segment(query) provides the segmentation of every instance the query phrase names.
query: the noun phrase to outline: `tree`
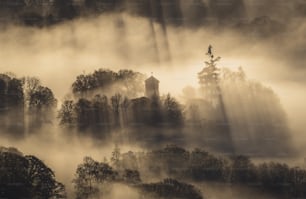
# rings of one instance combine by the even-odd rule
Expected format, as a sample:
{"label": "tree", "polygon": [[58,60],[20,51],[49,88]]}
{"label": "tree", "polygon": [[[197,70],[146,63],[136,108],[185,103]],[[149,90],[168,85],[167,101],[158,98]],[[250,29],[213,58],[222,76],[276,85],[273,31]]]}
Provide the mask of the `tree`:
{"label": "tree", "polygon": [[121,94],[118,93],[116,94],[115,95],[111,97],[111,102],[113,113],[114,119],[114,123],[115,127],[119,127],[120,125],[120,106],[122,98]]}
{"label": "tree", "polygon": [[79,97],[90,97],[90,95],[94,95],[99,92],[103,92],[111,90],[115,90],[115,92],[120,93],[129,97],[134,97],[139,95],[143,93],[144,75],[138,72],[135,72],[131,70],[120,70],[116,72],[106,69],[100,69],[95,71],[91,74],[84,74],[77,76],[76,80],[72,83],[72,90],[75,95]]}
{"label": "tree", "polygon": [[167,123],[168,122],[172,125],[176,126],[180,126],[183,125],[183,115],[182,110],[180,105],[176,100],[176,99],[172,97],[170,96],[172,95],[168,94],[165,99],[164,102],[163,106],[165,113]]}
{"label": "tree", "polygon": [[148,154],[148,159],[146,164],[149,164],[149,169],[152,173],[156,173],[156,174],[161,172],[164,171],[170,176],[178,176],[182,177],[184,175],[182,171],[185,170],[189,161],[190,153],[183,148],[182,148],[175,145],[167,145],[166,147],[160,150],[155,150]]}
{"label": "tree", "polygon": [[25,114],[25,102],[22,84],[21,80],[14,78],[8,82],[7,95],[7,97],[8,103],[7,103],[9,111],[7,116],[9,120],[8,129],[8,133],[9,131],[11,135],[13,135],[17,137],[23,137],[25,128],[24,124]]}
{"label": "tree", "polygon": [[111,108],[108,102],[108,99],[106,95],[100,96],[102,95],[96,95],[91,99],[81,98],[76,102],[69,100],[64,101],[58,113],[58,117],[61,125],[66,126],[72,126],[74,125],[80,129],[78,130],[91,130],[94,134],[98,136],[102,135],[101,132],[103,133],[109,131],[109,127],[111,126]]}
{"label": "tree", "polygon": [[130,104],[130,102],[128,98],[126,97],[125,96],[120,105],[122,112],[122,119],[123,125],[127,124],[128,122],[128,108]]}
{"label": "tree", "polygon": [[29,164],[26,158],[23,157],[22,153],[13,153],[8,150],[3,150],[3,147],[0,153],[0,165],[1,169],[0,176],[0,198],[14,198],[19,199],[26,197],[31,197],[32,193],[31,181],[28,180],[28,172]]}
{"label": "tree", "polygon": [[188,172],[191,178],[197,181],[204,181],[202,180],[209,181],[222,181],[226,180],[226,176],[224,176],[224,161],[205,151],[200,149],[195,149],[191,152],[190,157],[190,161],[187,173]]}
{"label": "tree", "polygon": [[5,112],[4,111],[7,107],[7,99],[6,97],[7,85],[5,76],[2,76],[0,79],[0,108],[1,112]]}
{"label": "tree", "polygon": [[120,166],[120,160],[121,156],[120,149],[116,143],[113,153],[112,151],[111,163],[114,168],[118,169]]}
{"label": "tree", "polygon": [[209,46],[207,55],[211,58],[209,62],[205,61],[206,67],[203,68],[201,72],[198,73],[198,77],[201,88],[205,98],[207,100],[213,104],[218,102],[220,93],[219,80],[219,70],[216,66],[216,63],[221,59],[220,57],[214,58],[214,56],[212,52],[212,46]]}
{"label": "tree", "polygon": [[39,159],[34,156],[25,156],[29,163],[29,167],[28,174],[30,181],[34,183],[32,185],[35,193],[35,197],[42,198],[51,198],[56,196],[58,198],[66,198],[66,193],[63,184],[60,183],[55,180],[54,172],[49,168]]}
{"label": "tree", "polygon": [[76,198],[79,199],[85,199],[95,197],[103,195],[107,192],[111,182],[114,182],[118,177],[118,173],[111,168],[108,164],[104,163],[100,163],[96,161],[89,157],[85,157],[82,164],[78,165],[75,178],[73,181],[75,187],[76,193]]}
{"label": "tree", "polygon": [[[228,120],[234,133],[239,136],[244,136],[248,141],[248,148],[240,141],[236,147],[237,150],[243,150],[243,152],[259,153],[265,155],[278,153],[281,151],[284,153],[292,153],[293,149],[289,131],[288,122],[285,111],[280,102],[279,98],[272,88],[267,87],[259,82],[253,80],[249,80],[241,67],[236,71],[225,68],[221,70],[220,86],[222,91],[222,95],[226,109]],[[272,137],[273,142],[269,141]]]}
{"label": "tree", "polygon": [[38,78],[34,77],[23,77],[22,80],[24,87],[24,92],[26,95],[27,104],[29,104],[30,99],[29,99],[31,94],[35,92],[41,84],[40,80]]}
{"label": "tree", "polygon": [[153,195],[158,197],[159,198],[176,198],[197,199],[201,199],[203,198],[200,191],[192,185],[185,183],[179,181],[174,179],[169,178],[162,181],[162,182],[146,184],[143,184],[139,186],[144,195],[149,194],[153,194]]}
{"label": "tree", "polygon": [[76,95],[83,97],[85,97],[87,96],[87,92],[94,88],[94,83],[93,79],[89,76],[83,74],[78,76],[77,76],[76,80],[72,85],[72,92]]}
{"label": "tree", "polygon": [[102,87],[106,88],[115,82],[117,78],[117,73],[111,70],[105,69],[101,69],[94,71],[94,73],[93,74],[89,74],[88,76],[93,78],[94,79],[93,84],[93,88],[97,88]]}
{"label": "tree", "polygon": [[55,198],[66,198],[66,194],[64,185],[57,181],[56,182],[55,176],[53,171],[48,167],[40,160],[34,156],[23,156],[22,153],[15,149],[2,147],[0,150],[0,165],[1,169],[0,176],[0,198],[12,198],[16,199],[29,198],[44,198],[48,199]]}
{"label": "tree", "polygon": [[52,91],[49,88],[41,86],[38,86],[38,87],[34,92],[30,93],[30,99],[29,103],[30,109],[35,108],[40,110],[45,109],[49,110],[54,108],[56,105],[57,101],[54,96]]}
{"label": "tree", "polygon": [[255,168],[254,164],[252,163],[248,157],[240,155],[236,156],[233,156],[231,159],[231,182],[238,183],[253,183],[257,181],[256,177]]}
{"label": "tree", "polygon": [[57,104],[57,101],[52,91],[48,87],[44,87],[39,85],[34,89],[36,90],[31,90],[29,93],[29,103],[30,123],[30,128],[38,128],[47,123],[52,123],[53,118],[55,109]]}
{"label": "tree", "polygon": [[98,131],[103,130],[107,130],[110,125],[110,107],[108,103],[108,99],[106,95],[100,96],[102,95],[95,95],[95,96],[92,101],[92,106],[93,106],[95,126],[97,130]]}
{"label": "tree", "polygon": [[123,173],[123,177],[122,177],[124,182],[128,184],[137,184],[141,183],[141,180],[139,172],[136,170],[125,169]]}
{"label": "tree", "polygon": [[0,98],[1,98],[0,102],[0,106],[3,117],[3,118],[6,122],[2,125],[9,134],[14,136],[17,137],[22,137],[24,134],[24,96],[22,84],[22,81],[14,77],[14,75],[10,74],[5,74],[0,77],[1,78],[0,87]]}
{"label": "tree", "polygon": [[79,129],[83,130],[88,128],[89,126],[90,128],[93,123],[93,112],[92,105],[91,101],[90,101],[86,99],[82,98],[78,100],[74,107],[76,115],[76,121],[78,125]]}
{"label": "tree", "polygon": [[24,102],[24,96],[22,84],[22,81],[18,79],[14,78],[8,82],[7,88],[8,100],[8,105],[12,107],[17,106],[22,106],[23,108]]}
{"label": "tree", "polygon": [[71,100],[66,100],[62,103],[61,108],[58,113],[58,117],[60,120],[60,124],[63,125],[73,125],[75,122],[76,117],[74,112],[75,108],[74,102]]}
{"label": "tree", "polygon": [[5,130],[16,137],[24,136],[25,131],[30,130],[24,126],[28,126],[32,131],[46,123],[52,123],[54,111],[57,105],[57,101],[54,96],[52,90],[48,88],[41,85],[39,79],[34,77],[29,77],[17,78],[14,74],[8,73],[5,74],[0,74],[0,112],[4,118],[2,126],[7,129]]}
{"label": "tree", "polygon": [[143,94],[144,90],[144,75],[138,72],[137,72],[130,70],[119,70],[116,76],[116,78],[118,82],[122,88],[120,92],[130,97],[140,96]]}
{"label": "tree", "polygon": [[26,106],[30,111],[35,109],[40,111],[45,110],[50,110],[54,108],[55,108],[57,102],[51,89],[47,87],[42,86],[40,81],[38,78],[32,77],[23,77],[22,80],[25,98],[25,102]]}

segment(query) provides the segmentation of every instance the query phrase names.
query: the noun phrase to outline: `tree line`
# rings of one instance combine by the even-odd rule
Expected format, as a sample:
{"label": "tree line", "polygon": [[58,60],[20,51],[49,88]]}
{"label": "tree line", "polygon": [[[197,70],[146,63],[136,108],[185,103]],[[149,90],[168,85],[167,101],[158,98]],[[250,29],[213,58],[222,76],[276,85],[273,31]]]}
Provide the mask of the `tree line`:
{"label": "tree line", "polygon": [[87,99],[85,98],[80,98],[76,100],[68,100],[64,101],[58,115],[61,125],[72,128],[76,128],[81,131],[89,130],[96,134],[109,134],[113,130],[119,128],[127,128],[140,125],[144,126],[167,125],[173,127],[179,127],[183,125],[183,113],[182,108],[178,101],[169,94],[161,99],[157,98],[151,100],[145,97],[134,99],[130,99],[118,93],[109,98],[105,95],[96,95],[92,98]]}
{"label": "tree line", "polygon": [[134,97],[141,96],[144,92],[144,85],[145,75],[139,72],[131,70],[122,69],[117,72],[107,69],[99,69],[89,74],[82,74],[77,76],[75,81],[72,84],[72,92],[75,97],[81,97],[85,98],[87,97],[94,96],[94,94],[105,93],[109,94],[112,93],[112,90],[116,90],[113,94],[119,93],[128,97]]}
{"label": "tree line", "polygon": [[9,74],[0,74],[0,123],[2,128],[2,132],[14,137],[22,137],[26,134],[34,133],[38,129],[40,129],[43,125],[48,124],[52,124],[53,120],[53,116],[57,103],[57,101],[51,89],[47,87],[41,85],[40,80],[34,77],[28,77],[16,78],[15,75],[7,73]]}
{"label": "tree line", "polygon": [[144,85],[145,75],[131,70],[120,70],[117,72],[107,69],[100,69],[88,74],[84,74],[77,76],[75,81],[72,84],[72,91],[73,97],[63,102],[58,114],[61,126],[76,128],[81,131],[89,130],[95,134],[101,135],[108,134],[113,130],[119,128],[125,128],[142,125],[147,126],[152,126],[166,124],[179,127],[183,124],[183,108],[176,99],[169,94],[163,97],[155,96],[151,98],[144,97]]}
{"label": "tree line", "polygon": [[116,163],[112,168],[108,163],[96,161],[89,157],[84,157],[83,163],[79,164],[76,173],[75,178],[73,181],[75,188],[76,194],[76,198],[82,199],[91,198],[107,197],[110,192],[111,192],[112,188],[116,189],[115,184],[123,184],[132,188],[136,190],[141,198],[174,198],[197,199],[202,199],[201,192],[196,188],[192,185],[173,179],[169,178],[159,182],[155,183],[146,183],[142,181],[139,173],[137,170],[125,169],[116,167]]}
{"label": "tree line", "polygon": [[[164,137],[168,135],[170,130],[177,130],[177,137],[183,139],[188,139],[190,132],[194,132],[196,140],[217,149],[228,151],[234,146],[239,151],[245,151],[249,153],[259,154],[281,152],[288,153],[292,151],[289,134],[290,129],[287,120],[285,112],[277,96],[273,90],[255,81],[248,80],[243,70],[233,71],[225,68],[221,69],[216,66],[217,60],[213,58],[198,75],[200,89],[191,88],[183,90],[184,105],[170,94],[159,96],[145,97],[144,86],[145,75],[133,70],[120,70],[116,72],[108,69],[99,69],[91,73],[78,75],[71,85],[71,95],[62,102],[58,112],[56,109],[57,101],[51,89],[42,85],[38,78],[28,77],[17,78],[12,74],[1,74],[0,79],[0,121],[3,127],[3,132],[20,137],[32,133],[46,125],[60,125],[65,128],[69,128],[82,134],[98,136],[102,138],[119,129],[125,129],[133,138],[143,140],[142,132],[147,131],[147,135],[152,138]],[[219,141],[214,143],[207,143],[207,137]],[[232,139],[232,137],[240,137],[238,141]]]}
{"label": "tree line", "polygon": [[134,152],[130,151],[126,153],[120,153],[120,150],[115,148],[112,158],[109,163],[120,170],[125,169],[136,170],[140,172],[146,180],[159,176],[165,176],[174,179],[196,183],[204,182],[230,184],[244,186],[263,193],[269,193],[278,196],[285,196],[285,198],[304,198],[306,195],[305,182],[306,184],[306,170],[299,167],[291,167],[284,163],[276,162],[265,162],[255,164],[248,156],[240,155],[216,155],[199,148],[191,150],[187,150],[176,145],[168,145],[164,148],[145,152]]}
{"label": "tree line", "polygon": [[[121,184],[136,190],[140,197],[151,198],[174,198],[197,199],[202,199],[200,191],[192,185],[169,178],[157,183],[148,183],[142,182],[138,171],[128,169],[122,170],[116,169],[104,162],[98,162],[89,157],[85,157],[83,163],[79,164],[76,170],[73,182],[75,188],[76,198],[99,198],[108,196],[112,188],[116,189],[115,184]],[[35,156],[29,155],[25,156],[15,148],[10,148],[0,147],[0,197],[11,199],[34,198],[42,198],[46,199],[57,198],[67,198],[67,196],[64,185],[56,180],[54,173],[48,166]]]}
{"label": "tree line", "polygon": [[[255,164],[249,157],[240,155],[216,155],[199,148],[189,150],[173,145],[169,145],[164,148],[145,152],[133,152],[121,153],[120,148],[116,146],[109,161],[106,158],[100,162],[95,160],[90,157],[85,157],[82,163],[78,164],[73,182],[76,198],[87,198],[106,197],[112,190],[116,191],[116,185],[121,184],[134,190],[141,196],[145,198],[180,198],[184,199],[193,198],[199,199],[203,198],[201,191],[195,186],[204,182],[209,183],[220,183],[226,185],[238,185],[244,187],[248,187],[256,191],[286,198],[304,198],[306,194],[305,184],[306,176],[306,170],[298,167],[291,167],[284,163],[276,162],[267,162]],[[0,147],[0,166],[1,170],[0,175],[0,197],[7,198],[65,198],[67,197],[64,185],[56,180],[54,173],[48,166],[35,156],[28,155],[24,155],[15,148],[10,148]],[[153,177],[156,179],[166,178],[162,181],[146,183]]]}

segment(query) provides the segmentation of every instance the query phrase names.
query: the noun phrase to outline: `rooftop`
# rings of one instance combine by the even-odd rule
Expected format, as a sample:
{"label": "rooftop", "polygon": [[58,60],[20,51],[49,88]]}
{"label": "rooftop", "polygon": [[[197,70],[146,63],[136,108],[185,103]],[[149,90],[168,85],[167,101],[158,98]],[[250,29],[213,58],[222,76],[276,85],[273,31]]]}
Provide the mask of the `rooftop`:
{"label": "rooftop", "polygon": [[159,84],[159,80],[152,76],[150,77],[149,78],[144,81],[146,82],[158,82]]}

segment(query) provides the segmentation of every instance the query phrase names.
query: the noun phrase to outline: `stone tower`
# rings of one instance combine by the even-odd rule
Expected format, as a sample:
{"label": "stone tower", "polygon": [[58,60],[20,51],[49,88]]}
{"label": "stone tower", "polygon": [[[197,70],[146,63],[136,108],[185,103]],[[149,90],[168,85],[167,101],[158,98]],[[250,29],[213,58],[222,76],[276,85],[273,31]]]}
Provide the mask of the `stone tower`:
{"label": "stone tower", "polygon": [[151,98],[154,96],[160,97],[159,96],[159,80],[158,80],[154,77],[152,76],[146,80],[145,81],[145,91],[146,97]]}

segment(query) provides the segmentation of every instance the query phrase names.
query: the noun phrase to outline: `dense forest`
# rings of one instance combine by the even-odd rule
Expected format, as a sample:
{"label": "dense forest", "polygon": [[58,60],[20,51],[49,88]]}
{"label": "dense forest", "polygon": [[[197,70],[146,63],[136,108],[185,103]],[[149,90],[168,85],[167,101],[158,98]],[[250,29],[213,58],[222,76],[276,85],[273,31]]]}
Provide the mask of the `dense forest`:
{"label": "dense forest", "polygon": [[[107,198],[111,197],[112,191],[123,186],[129,188],[137,197],[133,198],[169,198],[200,199],[205,198],[205,191],[201,187],[201,183],[217,183],[227,185],[246,187],[281,198],[304,198],[306,193],[305,186],[306,170],[296,167],[291,167],[283,163],[274,162],[254,163],[246,156],[237,155],[225,156],[214,155],[202,149],[197,148],[192,150],[187,150],[174,145],[169,145],[161,149],[144,152],[128,152],[122,153],[118,145],[114,148],[109,161],[105,158],[102,162],[94,160],[90,157],[84,157],[83,162],[79,164],[75,172],[75,177],[73,181],[74,187],[75,197],[84,199],[89,198]],[[54,172],[39,159],[37,157],[29,155],[24,155],[15,148],[9,148],[1,147],[0,152],[0,163],[2,171],[0,175],[1,190],[0,195],[3,198],[66,198],[65,186],[56,180]],[[164,179],[164,180],[159,181],[156,179]],[[155,178],[155,182],[151,181]]]}

